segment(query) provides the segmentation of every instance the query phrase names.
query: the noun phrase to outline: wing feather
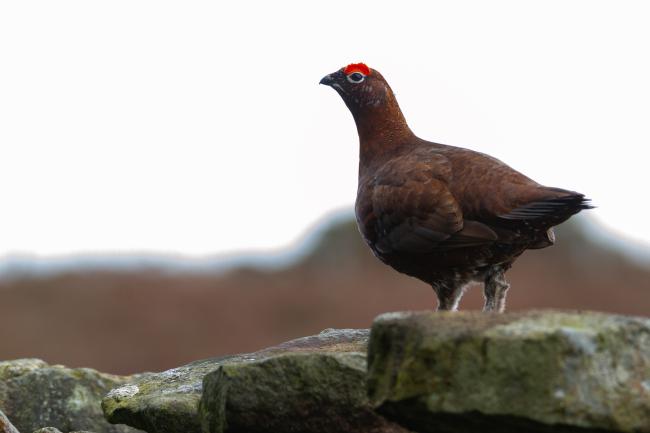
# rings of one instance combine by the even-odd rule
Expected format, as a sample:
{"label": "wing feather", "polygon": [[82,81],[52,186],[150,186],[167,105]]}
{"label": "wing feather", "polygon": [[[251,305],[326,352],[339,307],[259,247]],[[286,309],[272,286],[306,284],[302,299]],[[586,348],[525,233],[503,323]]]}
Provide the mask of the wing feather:
{"label": "wing feather", "polygon": [[[377,239],[376,248],[382,253],[401,252],[419,254],[446,248],[455,248],[478,245],[494,242],[498,235],[486,225],[476,221],[464,221],[461,207],[447,186],[444,177],[449,168],[445,158],[434,154],[420,155],[411,155],[393,160],[376,173],[372,197],[372,212],[377,218]],[[418,156],[417,162],[412,160]]]}

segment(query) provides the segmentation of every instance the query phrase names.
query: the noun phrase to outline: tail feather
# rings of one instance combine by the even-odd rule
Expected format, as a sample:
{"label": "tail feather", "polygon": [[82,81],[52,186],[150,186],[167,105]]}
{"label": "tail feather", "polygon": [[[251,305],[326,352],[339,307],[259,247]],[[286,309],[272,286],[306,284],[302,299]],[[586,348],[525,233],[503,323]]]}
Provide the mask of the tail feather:
{"label": "tail feather", "polygon": [[561,223],[565,221],[573,215],[583,210],[595,208],[591,204],[591,200],[579,193],[570,193],[567,195],[536,201],[514,209],[506,214],[500,215],[500,219],[515,222],[524,222],[530,225],[537,225],[550,227]]}

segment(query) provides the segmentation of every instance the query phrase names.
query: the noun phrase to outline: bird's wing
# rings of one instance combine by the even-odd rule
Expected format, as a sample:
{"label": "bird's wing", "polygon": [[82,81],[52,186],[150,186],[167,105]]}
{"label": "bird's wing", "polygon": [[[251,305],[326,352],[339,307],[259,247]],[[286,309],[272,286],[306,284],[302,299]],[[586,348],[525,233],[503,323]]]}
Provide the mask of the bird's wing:
{"label": "bird's wing", "polygon": [[390,161],[374,174],[371,201],[372,212],[376,220],[377,243],[376,247],[380,252],[425,253],[444,248],[453,248],[492,243],[498,237],[488,226],[479,222],[464,220],[460,205],[447,186],[446,177],[450,176],[450,165],[444,156],[432,154],[410,154]]}
{"label": "bird's wing", "polygon": [[466,217],[489,225],[495,230],[499,227],[510,227],[538,225],[549,227],[560,223],[581,210],[590,208],[589,201],[582,194],[558,188],[552,188],[541,185],[491,156],[461,148],[448,147],[446,155],[452,162],[454,176],[450,188],[458,197]]}

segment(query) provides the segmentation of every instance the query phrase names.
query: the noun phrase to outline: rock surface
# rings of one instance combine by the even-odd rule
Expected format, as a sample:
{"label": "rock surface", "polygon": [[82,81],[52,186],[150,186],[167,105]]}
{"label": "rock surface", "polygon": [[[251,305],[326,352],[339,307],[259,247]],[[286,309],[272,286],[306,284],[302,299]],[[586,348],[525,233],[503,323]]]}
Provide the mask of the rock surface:
{"label": "rock surface", "polygon": [[303,354],[333,352],[365,354],[369,334],[368,330],[346,329],[348,330],[326,330],[317,335],[290,341],[277,346],[249,354],[229,356],[199,361],[163,372],[146,376],[110,391],[101,403],[108,420],[113,423],[124,423],[154,433],[197,433],[202,430],[198,412],[198,408],[202,393],[204,377],[225,364],[231,365],[235,364],[242,365],[261,361],[284,354]]}
{"label": "rock surface", "polygon": [[2,411],[0,409],[0,433],[19,433],[17,429],[13,425]]}
{"label": "rock surface", "polygon": [[579,313],[546,311],[516,314],[488,315],[477,313],[391,313],[380,316],[373,325],[368,355],[370,399],[382,414],[418,432],[588,432],[650,432],[650,319],[616,316],[594,313]]}
{"label": "rock surface", "polygon": [[40,360],[34,359],[17,360],[0,362],[0,408],[20,432],[31,432],[45,426],[51,426],[65,432],[87,430],[99,433],[132,433],[138,430],[125,426],[115,426],[108,423],[103,417],[100,405],[101,399],[109,390],[126,382],[130,378],[101,373],[87,368],[72,369],[57,365],[51,366]]}
{"label": "rock surface", "polygon": [[354,352],[330,353],[290,353],[253,362],[225,364],[206,376],[200,410],[203,433],[281,433],[285,432],[318,433],[390,433],[408,432],[404,428],[388,421],[372,410],[367,396],[366,383],[366,353]]}
{"label": "rock surface", "polygon": [[[52,427],[45,427],[34,431],[33,433],[62,433],[61,431],[56,428]],[[72,431],[68,433],[92,433],[94,432],[82,431]]]}
{"label": "rock surface", "polygon": [[100,412],[100,397],[112,388],[101,403],[109,422],[126,424],[154,433],[329,433],[432,433],[521,433],[596,433],[619,432],[650,433],[650,319],[591,313],[542,311],[499,315],[475,313],[390,313],[380,316],[369,330],[328,330],[257,352],[200,361],[164,372],[125,377],[115,376],[88,369],[71,369],[32,359],[0,362],[0,433],[32,432],[37,433],[135,433],[135,428],[107,424]]}

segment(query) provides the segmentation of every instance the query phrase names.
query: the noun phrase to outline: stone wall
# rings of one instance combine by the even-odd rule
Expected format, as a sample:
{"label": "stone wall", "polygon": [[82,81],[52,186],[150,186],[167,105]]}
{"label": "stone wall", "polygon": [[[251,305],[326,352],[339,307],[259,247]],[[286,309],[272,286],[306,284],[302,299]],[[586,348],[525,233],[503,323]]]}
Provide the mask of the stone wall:
{"label": "stone wall", "polygon": [[[204,360],[162,372],[123,377],[102,374],[90,369],[68,369],[29,359],[0,363],[0,408],[8,417],[0,417],[0,433],[31,432],[41,427],[54,427],[63,432],[86,430],[98,433],[144,430],[151,433],[292,432],[428,433],[541,432],[650,432],[650,319],[583,312],[537,311],[499,315],[466,312],[452,313],[388,313],[376,318],[371,331],[354,329],[330,330],[256,352]],[[101,406],[110,425],[100,415],[100,398],[105,394]]]}

